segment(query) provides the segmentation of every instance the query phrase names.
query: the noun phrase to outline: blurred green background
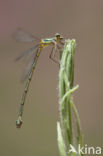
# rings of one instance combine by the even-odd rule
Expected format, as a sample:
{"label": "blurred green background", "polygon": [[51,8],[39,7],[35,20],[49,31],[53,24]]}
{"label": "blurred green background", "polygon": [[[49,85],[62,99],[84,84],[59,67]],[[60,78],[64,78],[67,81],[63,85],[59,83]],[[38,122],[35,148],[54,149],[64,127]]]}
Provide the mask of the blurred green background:
{"label": "blurred green background", "polygon": [[49,59],[50,48],[46,48],[40,56],[31,84],[25,105],[25,109],[23,119],[24,122],[21,129],[17,129],[15,125],[15,121],[17,118],[21,96],[25,85],[20,83],[20,79],[25,66],[24,62],[14,62],[15,58],[21,53],[33,45],[28,43],[18,43],[10,36],[17,27],[22,27],[40,38],[51,37],[57,32],[61,34],[66,38],[75,38],[77,43],[75,58],[75,85],[80,84],[79,90],[75,92],[74,99],[76,105],[80,116],[85,143],[89,146],[102,146],[103,137],[102,133],[103,129],[103,123],[102,119],[103,115],[103,90],[102,86],[103,82],[103,1],[101,0],[51,0],[0,0],[0,155],[3,156],[35,156],[59,156],[57,141],[56,123],[59,119],[58,104],[58,73],[59,69],[57,65]]}

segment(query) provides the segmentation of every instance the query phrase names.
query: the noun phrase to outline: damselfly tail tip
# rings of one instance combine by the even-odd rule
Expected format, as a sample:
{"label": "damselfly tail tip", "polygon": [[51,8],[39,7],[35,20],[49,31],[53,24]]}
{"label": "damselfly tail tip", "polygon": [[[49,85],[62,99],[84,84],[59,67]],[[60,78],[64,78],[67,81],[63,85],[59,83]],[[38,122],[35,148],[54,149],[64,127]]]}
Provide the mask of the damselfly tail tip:
{"label": "damselfly tail tip", "polygon": [[21,117],[20,115],[16,121],[16,126],[17,128],[21,128],[22,123],[23,123],[21,119]]}

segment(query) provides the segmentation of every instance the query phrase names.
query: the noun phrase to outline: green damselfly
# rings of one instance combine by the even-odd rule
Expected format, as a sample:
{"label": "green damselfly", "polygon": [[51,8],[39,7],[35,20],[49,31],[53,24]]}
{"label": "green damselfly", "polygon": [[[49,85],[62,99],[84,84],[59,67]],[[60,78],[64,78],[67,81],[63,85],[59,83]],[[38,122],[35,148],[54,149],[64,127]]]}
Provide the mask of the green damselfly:
{"label": "green damselfly", "polygon": [[20,105],[20,109],[18,115],[18,119],[17,117],[16,124],[17,128],[20,128],[22,124],[22,120],[23,110],[24,105],[27,93],[29,88],[30,82],[32,78],[33,72],[37,63],[39,56],[41,52],[44,48],[48,46],[52,46],[52,49],[49,57],[54,61],[57,62],[59,62],[55,59],[54,54],[55,56],[55,52],[58,48],[60,53],[61,46],[60,48],[60,45],[64,45],[63,41],[63,37],[58,33],[55,34],[55,37],[51,38],[47,38],[39,40],[39,39],[30,34],[19,28],[14,34],[14,38],[18,41],[27,42],[38,41],[38,44],[28,50],[20,55],[16,60],[17,61],[21,59],[26,54],[33,52],[33,54],[30,68],[25,77],[24,76],[24,80],[26,76],[27,78],[27,79],[23,94],[22,93],[22,97]]}

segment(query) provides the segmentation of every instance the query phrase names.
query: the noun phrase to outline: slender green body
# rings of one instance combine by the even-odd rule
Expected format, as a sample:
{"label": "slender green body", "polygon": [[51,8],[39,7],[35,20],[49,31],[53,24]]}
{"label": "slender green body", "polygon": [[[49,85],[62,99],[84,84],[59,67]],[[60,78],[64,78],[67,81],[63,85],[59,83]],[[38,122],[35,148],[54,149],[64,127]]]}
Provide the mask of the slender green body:
{"label": "slender green body", "polygon": [[55,46],[58,41],[60,43],[63,38],[58,34],[57,33],[56,37],[47,39],[43,39],[40,41],[38,49],[37,49],[35,57],[34,57],[31,69],[29,73],[29,75],[26,83],[22,97],[20,105],[20,111],[19,109],[18,119],[16,120],[16,124],[17,128],[20,128],[22,124],[22,118],[24,105],[26,98],[27,93],[29,88],[33,73],[34,70],[36,66],[36,64],[38,60],[40,54],[43,48],[44,48],[50,45]]}
{"label": "slender green body", "polygon": [[25,87],[22,97],[21,101],[20,108],[18,116],[18,120],[17,118],[16,123],[17,128],[20,128],[22,123],[22,119],[23,109],[26,97],[30,84],[33,74],[34,69],[35,69],[38,58],[42,49],[40,48],[36,50],[38,51],[37,52],[35,57],[34,58],[31,70],[28,77]]}

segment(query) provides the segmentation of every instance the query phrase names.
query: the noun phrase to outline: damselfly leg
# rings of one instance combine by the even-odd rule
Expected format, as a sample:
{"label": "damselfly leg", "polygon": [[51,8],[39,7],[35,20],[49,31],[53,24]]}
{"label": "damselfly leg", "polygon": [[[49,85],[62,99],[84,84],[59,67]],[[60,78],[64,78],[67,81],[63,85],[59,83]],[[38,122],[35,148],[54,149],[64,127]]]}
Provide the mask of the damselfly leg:
{"label": "damselfly leg", "polygon": [[53,61],[58,64],[60,64],[60,62],[55,56],[55,52],[57,51],[57,47],[55,48],[56,47],[52,47],[51,54],[50,52],[49,58]]}

